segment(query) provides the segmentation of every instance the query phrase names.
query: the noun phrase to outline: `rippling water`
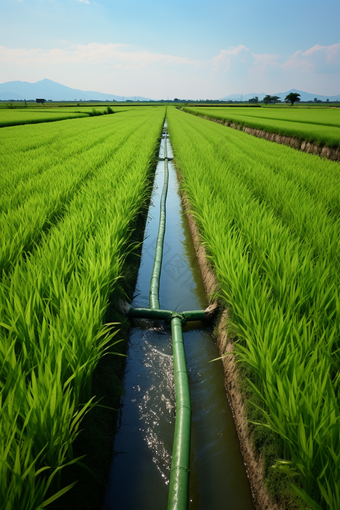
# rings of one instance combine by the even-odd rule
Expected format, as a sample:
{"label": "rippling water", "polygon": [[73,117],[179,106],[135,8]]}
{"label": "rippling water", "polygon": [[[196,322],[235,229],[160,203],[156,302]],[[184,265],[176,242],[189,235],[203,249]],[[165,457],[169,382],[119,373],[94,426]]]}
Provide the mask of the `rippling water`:
{"label": "rippling water", "polygon": [[[110,479],[104,507],[105,510],[166,510],[175,418],[175,394],[170,326],[140,319],[131,330],[124,383],[125,393],[122,399],[114,448]],[[218,351],[211,336],[211,331],[185,327],[184,339],[192,405],[192,436],[189,510],[217,510],[223,508],[234,510],[253,510],[252,498],[230,408],[226,397],[222,364],[209,362],[218,356]],[[181,209],[176,176],[173,166],[169,164],[170,178],[167,205],[167,221],[160,289],[161,308],[176,310],[204,309],[207,304],[186,219]],[[134,307],[149,307],[149,289],[159,217],[159,198],[163,183],[163,162],[157,168],[154,187],[134,299],[132,303]]]}

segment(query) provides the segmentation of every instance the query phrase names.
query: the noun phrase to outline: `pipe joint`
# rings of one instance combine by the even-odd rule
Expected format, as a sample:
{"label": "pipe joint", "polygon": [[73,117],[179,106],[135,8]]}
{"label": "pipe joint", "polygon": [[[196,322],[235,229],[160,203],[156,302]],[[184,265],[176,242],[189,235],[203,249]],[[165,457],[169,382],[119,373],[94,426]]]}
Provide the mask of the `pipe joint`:
{"label": "pipe joint", "polygon": [[170,321],[175,318],[179,318],[180,319],[183,326],[185,325],[187,321],[186,317],[182,314],[177,312],[172,312],[170,319]]}

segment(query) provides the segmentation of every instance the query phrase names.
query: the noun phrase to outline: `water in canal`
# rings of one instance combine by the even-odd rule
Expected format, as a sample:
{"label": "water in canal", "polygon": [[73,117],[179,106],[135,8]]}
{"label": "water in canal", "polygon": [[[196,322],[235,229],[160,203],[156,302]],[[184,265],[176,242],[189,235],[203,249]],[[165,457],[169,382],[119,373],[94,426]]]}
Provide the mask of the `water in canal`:
{"label": "water in canal", "polygon": [[[103,510],[166,510],[175,419],[175,392],[170,325],[137,320],[131,330],[124,382],[125,393],[121,401],[109,484]],[[225,392],[222,362],[209,362],[220,355],[208,329],[195,329],[202,327],[201,323],[191,323],[183,329],[192,407],[191,466],[190,475],[189,510],[253,510],[254,506],[232,415]],[[160,287],[160,305],[162,309],[181,311],[185,310],[204,309],[208,306],[186,218],[181,206],[175,169],[169,161],[169,186],[166,210],[166,229]],[[159,162],[156,172],[138,277],[132,306],[149,308],[149,291],[159,220],[159,205],[163,182],[164,162]],[[164,140],[161,141],[160,158],[164,152]],[[173,156],[167,140],[168,157]]]}

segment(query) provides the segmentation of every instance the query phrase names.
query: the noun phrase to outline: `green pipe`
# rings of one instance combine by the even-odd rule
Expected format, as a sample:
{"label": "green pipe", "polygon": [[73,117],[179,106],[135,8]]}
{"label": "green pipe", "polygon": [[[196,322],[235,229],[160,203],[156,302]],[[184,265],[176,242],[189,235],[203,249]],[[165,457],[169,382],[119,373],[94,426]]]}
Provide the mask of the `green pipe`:
{"label": "green pipe", "polygon": [[186,510],[188,505],[189,489],[190,449],[191,431],[191,407],[188,378],[187,372],[182,331],[182,324],[179,317],[176,317],[171,320],[172,342],[173,348],[174,368],[176,395],[176,415],[175,428],[170,477],[168,503],[168,510]]}
{"label": "green pipe", "polygon": [[193,311],[185,311],[181,313],[187,321],[203,321],[208,319],[206,318],[208,318],[205,310],[195,310]]}
{"label": "green pipe", "polygon": [[174,315],[180,316],[183,322],[190,321],[199,321],[206,320],[207,318],[206,312],[203,310],[185,311],[181,313],[177,313],[170,310],[153,309],[143,308],[136,308],[130,307],[128,313],[129,317],[140,318],[145,318],[155,320],[163,320],[170,321]]}
{"label": "green pipe", "polygon": [[136,317],[142,317],[154,319],[171,320],[176,398],[176,416],[169,489],[168,510],[186,510],[188,505],[189,487],[190,451],[191,429],[191,406],[182,330],[182,324],[189,320],[202,320],[206,319],[206,312],[201,310],[179,313],[160,309],[159,296],[159,285],[162,260],[166,218],[166,201],[169,175],[168,168],[167,145],[167,133],[165,133],[164,146],[164,181],[161,198],[159,228],[157,238],[154,262],[150,285],[150,309],[134,309],[130,306],[129,315]]}
{"label": "green pipe", "polygon": [[165,133],[164,142],[164,159],[168,159],[167,152],[167,141],[166,143],[167,137],[167,132]]}
{"label": "green pipe", "polygon": [[168,186],[168,176],[169,174],[168,169],[167,150],[166,137],[165,135],[164,144],[164,153],[165,157],[164,166],[164,181],[161,198],[160,207],[160,217],[159,228],[157,237],[155,255],[153,269],[151,278],[149,300],[150,298],[150,309],[160,309],[159,296],[159,284],[163,253],[163,248],[166,219],[166,201]]}
{"label": "green pipe", "polygon": [[199,321],[206,320],[212,317],[216,307],[209,307],[205,310],[193,310],[180,313],[169,310],[161,310],[159,300],[159,284],[163,253],[166,216],[166,201],[168,185],[168,176],[167,135],[165,131],[164,148],[164,181],[161,198],[160,209],[160,220],[157,238],[154,262],[150,285],[150,309],[144,308],[134,308],[121,300],[121,307],[122,311],[132,317],[171,321],[175,384],[176,394],[176,414],[174,438],[170,476],[168,503],[168,510],[186,510],[188,506],[189,490],[190,448],[191,436],[191,407],[189,387],[185,356],[182,327],[187,321]]}
{"label": "green pipe", "polygon": [[155,320],[166,320],[171,321],[172,311],[166,310],[155,309],[139,308],[133,308],[131,307],[128,314],[130,317],[139,318],[145,318]]}

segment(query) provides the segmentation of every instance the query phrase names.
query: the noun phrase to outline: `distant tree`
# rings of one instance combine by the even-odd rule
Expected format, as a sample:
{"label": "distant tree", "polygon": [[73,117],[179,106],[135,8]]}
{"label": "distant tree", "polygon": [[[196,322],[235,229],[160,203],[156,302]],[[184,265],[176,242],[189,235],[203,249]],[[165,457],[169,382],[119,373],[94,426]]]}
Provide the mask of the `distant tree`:
{"label": "distant tree", "polygon": [[266,95],[263,100],[264,103],[267,104],[274,104],[280,100],[280,97],[278,96],[274,96]]}
{"label": "distant tree", "polygon": [[258,96],[256,96],[250,99],[249,100],[248,102],[250,103],[254,103],[257,104],[259,99]]}
{"label": "distant tree", "polygon": [[43,104],[47,101],[45,99],[41,98],[37,98],[36,101],[36,103],[39,103],[45,105]]}
{"label": "distant tree", "polygon": [[300,100],[300,94],[298,93],[294,93],[290,92],[285,98],[286,103],[287,102],[291,102],[292,107],[295,102],[299,102]]}

